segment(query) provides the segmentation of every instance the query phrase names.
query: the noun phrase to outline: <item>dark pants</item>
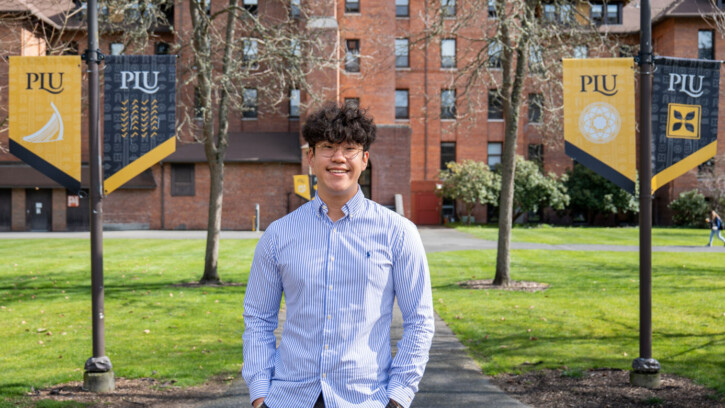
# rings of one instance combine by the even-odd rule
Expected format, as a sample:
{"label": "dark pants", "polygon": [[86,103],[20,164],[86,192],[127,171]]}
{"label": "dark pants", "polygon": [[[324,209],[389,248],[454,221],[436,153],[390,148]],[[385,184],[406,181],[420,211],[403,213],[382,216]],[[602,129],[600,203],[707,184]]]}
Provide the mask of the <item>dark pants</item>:
{"label": "dark pants", "polygon": [[[325,408],[325,406],[322,394],[321,393],[315,404],[313,408]],[[390,401],[385,408],[394,408],[394,405]],[[264,404],[264,402],[260,408],[271,408]]]}

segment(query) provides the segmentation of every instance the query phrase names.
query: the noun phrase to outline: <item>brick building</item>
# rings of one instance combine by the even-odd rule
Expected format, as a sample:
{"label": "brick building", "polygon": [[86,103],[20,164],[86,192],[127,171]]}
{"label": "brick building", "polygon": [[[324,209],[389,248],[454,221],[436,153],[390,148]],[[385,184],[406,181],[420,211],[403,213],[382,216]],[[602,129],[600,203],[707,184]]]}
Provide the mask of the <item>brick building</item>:
{"label": "brick building", "polygon": [[[378,125],[379,139],[371,148],[371,168],[361,179],[366,196],[392,208],[397,194],[401,194],[405,214],[418,224],[438,224],[455,213],[455,205],[435,197],[436,174],[448,161],[481,160],[493,165],[500,161],[503,145],[503,119],[493,99],[479,111],[467,113],[449,85],[467,49],[466,35],[421,43],[416,40],[425,27],[422,16],[429,12],[423,0],[331,0],[320,2],[313,11],[317,26],[338,49],[344,61],[338,69],[315,72],[309,80],[325,92],[326,99],[358,104],[370,112]],[[266,107],[263,95],[255,96],[253,113],[234,112],[230,116],[230,140],[225,167],[222,229],[251,230],[255,204],[259,204],[261,229],[304,202],[293,193],[292,175],[308,173],[300,134],[300,103],[307,99],[297,91],[281,108]],[[191,135],[182,134],[176,152],[104,199],[104,225],[114,228],[206,229],[209,194],[209,174],[202,145],[190,143]],[[80,230],[88,228],[88,199],[81,199],[78,207],[69,207],[67,191],[7,153],[0,152],[0,230]],[[653,6],[653,35],[656,54],[693,58],[716,58],[725,54],[716,31],[703,16],[713,12],[709,0],[655,0]],[[5,55],[44,55],[43,39],[32,29],[39,21],[52,29],[54,15],[80,6],[72,2],[53,2],[55,9],[25,8],[9,0],[0,8],[5,20],[22,12],[30,17],[0,27],[0,47]],[[560,149],[545,147],[540,132],[540,113],[535,104],[536,89],[527,89],[525,97],[530,103],[522,108],[518,152],[527,158],[543,160],[544,169],[560,174],[573,163]],[[638,43],[639,12],[636,2],[615,2],[587,5],[591,17],[601,20],[602,29],[622,36],[626,42]],[[657,192],[655,203],[655,223],[669,223],[670,216],[665,206],[681,192],[701,185],[706,166],[680,177]],[[177,1],[171,12],[178,36],[174,38],[161,27],[147,53],[165,53],[173,43],[188,43],[190,20],[187,2]],[[241,0],[244,6],[260,14],[295,13],[297,1]],[[7,108],[7,62],[0,67],[1,109]],[[82,53],[86,43],[80,19],[72,31],[72,41]],[[102,51],[109,54],[123,51],[112,35],[101,38]],[[443,10],[451,25],[464,10],[456,8],[455,0],[448,0]],[[83,186],[87,189],[87,126],[83,126]],[[496,14],[479,9],[481,25],[491,24]],[[179,100],[193,101],[193,91],[180,89]],[[475,126],[462,125],[459,116],[476,116]],[[485,208],[474,213],[478,221],[486,220]],[[0,145],[7,146],[7,132],[0,133]],[[36,215],[38,201],[43,209]],[[220,6],[212,0],[211,8]],[[721,143],[719,155],[725,150]]]}

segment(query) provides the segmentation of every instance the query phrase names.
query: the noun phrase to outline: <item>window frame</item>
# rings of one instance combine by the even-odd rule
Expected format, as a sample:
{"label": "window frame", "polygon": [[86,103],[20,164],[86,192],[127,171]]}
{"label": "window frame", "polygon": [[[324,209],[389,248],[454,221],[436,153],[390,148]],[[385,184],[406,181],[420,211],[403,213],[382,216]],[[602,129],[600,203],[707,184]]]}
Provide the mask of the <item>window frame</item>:
{"label": "window frame", "polygon": [[[502,161],[503,151],[503,142],[496,142],[488,141],[487,144],[487,158],[486,162],[490,169],[495,169],[496,166],[501,165]],[[496,149],[492,152],[492,147],[498,147],[498,152],[495,151]],[[493,158],[497,158],[496,163],[491,163]]]}
{"label": "window frame", "polygon": [[[396,18],[406,18],[410,16],[410,0],[395,0],[396,10]],[[403,4],[398,4],[400,3],[405,3]]]}
{"label": "window frame", "polygon": [[[698,54],[697,58],[707,60],[715,60],[715,43],[714,45],[715,39],[714,30],[706,29],[704,30],[698,30]],[[702,34],[707,34],[711,35],[709,40],[710,44],[710,49],[701,47],[702,41]],[[704,57],[703,55],[706,51],[709,55]]]}
{"label": "window frame", "polygon": [[542,109],[543,101],[543,95],[540,93],[528,93],[528,111],[527,115],[528,123],[535,124],[542,124],[543,113]]}
{"label": "window frame", "polygon": [[[456,162],[457,157],[456,146],[456,142],[440,142],[440,170],[447,170],[447,163],[452,162]],[[447,153],[444,157],[444,150]]]}
{"label": "window frame", "polygon": [[[360,48],[360,39],[345,39],[345,72],[350,73],[361,73]],[[350,44],[356,44],[356,48],[350,48]]]}
{"label": "window frame", "polygon": [[[258,119],[259,115],[259,99],[258,92],[257,88],[243,88],[242,93],[242,120],[254,120]],[[254,92],[254,98],[248,98],[248,93],[252,93],[250,92]],[[248,103],[250,102],[254,102],[253,106]]]}
{"label": "window frame", "polygon": [[[299,119],[301,110],[301,94],[299,89],[289,89],[289,119]],[[296,100],[296,105],[295,103]]]}
{"label": "window frame", "polygon": [[445,18],[455,18],[457,13],[457,7],[456,0],[441,0],[441,15]]}
{"label": "window frame", "polygon": [[[488,94],[488,106],[487,119],[490,121],[504,121],[503,112],[503,104],[501,98],[501,96],[496,89],[489,89]],[[495,102],[498,101],[498,103]]]}
{"label": "window frame", "polygon": [[[409,38],[395,38],[395,68],[410,68],[410,59]],[[399,54],[399,51],[401,51],[404,50],[404,54]]]}
{"label": "window frame", "polygon": [[360,8],[361,10],[360,4],[360,0],[345,0],[344,7],[344,13],[347,14],[360,14]]}
{"label": "window frame", "polygon": [[[441,109],[440,116],[441,120],[456,120],[457,116],[456,107],[456,89],[442,89],[441,92],[440,103]],[[453,103],[450,105],[444,105],[444,102],[449,101],[449,100]],[[452,95],[447,97],[444,95]]]}
{"label": "window frame", "polygon": [[[242,62],[247,68],[254,69],[258,69],[258,40],[254,38],[243,38],[243,51]],[[254,51],[249,53],[248,51]]]}
{"label": "window frame", "polygon": [[242,7],[250,14],[254,16],[258,15],[258,0],[242,0]]}
{"label": "window frame", "polygon": [[[171,179],[170,194],[172,197],[195,196],[195,164],[191,163],[171,163]],[[179,177],[185,170],[189,176],[189,181],[179,181]]]}
{"label": "window frame", "polygon": [[346,106],[354,106],[355,108],[359,108],[360,106],[360,98],[358,97],[347,97],[343,99]]}
{"label": "window frame", "polygon": [[[457,69],[457,40],[454,38],[445,38],[441,39],[441,43],[440,47],[441,53],[441,69]],[[446,47],[445,44],[452,44],[452,54],[444,54],[444,50],[448,47],[450,52],[450,46]]]}
{"label": "window frame", "polygon": [[[123,43],[117,42],[111,42],[109,46],[109,54],[112,55],[124,55],[125,47]],[[120,47],[120,51],[118,51],[114,50],[114,48],[118,49],[118,47]]]}
{"label": "window frame", "polygon": [[[409,120],[410,116],[409,114],[410,96],[408,89],[395,89],[395,120]],[[399,99],[399,95],[402,98],[403,94],[405,98],[405,105],[399,105],[399,101],[403,100]]]}
{"label": "window frame", "polygon": [[493,69],[502,69],[501,58],[503,48],[501,43],[497,41],[490,41],[487,48],[488,59],[487,63],[487,67]]}
{"label": "window frame", "polygon": [[290,0],[290,17],[293,18],[301,18],[301,0]]}

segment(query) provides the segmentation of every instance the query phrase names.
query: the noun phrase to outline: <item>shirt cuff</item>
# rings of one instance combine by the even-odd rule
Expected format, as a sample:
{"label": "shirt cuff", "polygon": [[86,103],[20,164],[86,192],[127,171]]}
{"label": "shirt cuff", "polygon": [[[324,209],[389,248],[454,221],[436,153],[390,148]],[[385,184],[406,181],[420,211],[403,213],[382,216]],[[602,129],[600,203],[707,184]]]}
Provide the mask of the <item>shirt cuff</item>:
{"label": "shirt cuff", "polygon": [[410,388],[405,386],[399,382],[391,380],[389,384],[387,394],[389,399],[391,399],[395,401],[403,407],[408,408],[411,404],[414,397],[414,392]]}
{"label": "shirt cuff", "polygon": [[250,404],[254,401],[259,398],[266,398],[268,394],[270,385],[270,380],[267,378],[260,378],[248,385],[250,398]]}

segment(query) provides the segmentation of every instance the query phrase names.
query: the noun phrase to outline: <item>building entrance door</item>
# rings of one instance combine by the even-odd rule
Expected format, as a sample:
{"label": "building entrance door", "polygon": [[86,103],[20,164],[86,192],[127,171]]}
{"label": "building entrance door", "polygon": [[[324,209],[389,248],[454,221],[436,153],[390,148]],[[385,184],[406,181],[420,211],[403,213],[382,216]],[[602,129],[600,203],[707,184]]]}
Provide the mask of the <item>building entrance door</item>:
{"label": "building entrance door", "polygon": [[441,210],[439,206],[440,198],[433,192],[418,192],[414,194],[416,207],[416,221],[418,225],[437,225],[441,223]]}
{"label": "building entrance door", "polygon": [[41,189],[37,190],[33,189],[26,189],[26,229],[33,231],[48,231],[51,229],[52,204],[52,189]]}

